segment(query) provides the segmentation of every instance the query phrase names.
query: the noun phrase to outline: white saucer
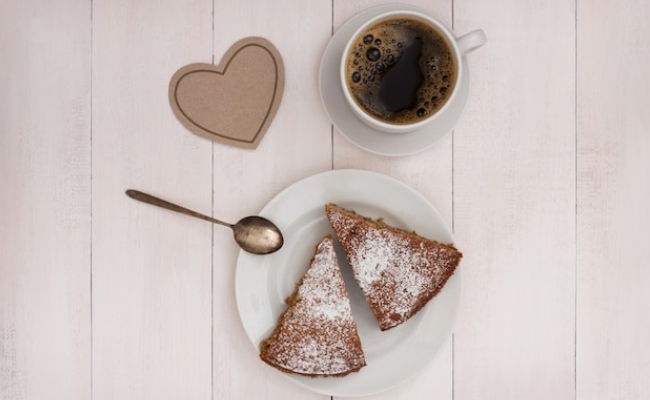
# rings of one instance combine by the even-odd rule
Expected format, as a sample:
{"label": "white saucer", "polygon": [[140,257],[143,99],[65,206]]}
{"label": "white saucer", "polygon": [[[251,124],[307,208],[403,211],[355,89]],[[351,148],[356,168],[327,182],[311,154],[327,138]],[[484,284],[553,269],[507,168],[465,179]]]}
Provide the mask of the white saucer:
{"label": "white saucer", "polygon": [[[285,240],[284,247],[275,253],[263,256],[240,252],[237,264],[235,283],[237,306],[245,331],[258,352],[260,342],[269,336],[286,306],[284,302],[307,269],[316,245],[325,235],[333,233],[324,211],[326,202],[332,202],[374,218],[384,217],[387,223],[445,243],[454,243],[451,231],[435,208],[420,194],[403,183],[387,176],[363,170],[335,170],[311,176],[288,187],[265,206],[260,215],[270,219],[282,230]],[[315,392],[337,396],[362,396],[382,392],[403,383],[423,369],[436,357],[450,337],[460,302],[461,286],[461,268],[457,269],[440,293],[435,297],[415,316],[401,325],[385,332],[380,331],[363,295],[337,243],[339,258],[367,363],[360,371],[341,378],[312,378],[273,371]]]}
{"label": "white saucer", "polygon": [[464,72],[463,79],[459,82],[457,98],[459,106],[451,108],[426,127],[416,131],[399,134],[381,132],[374,129],[365,124],[353,114],[346,101],[340,83],[340,62],[345,45],[352,34],[366,21],[382,13],[397,10],[411,10],[425,12],[421,9],[410,5],[390,4],[373,7],[358,14],[345,23],[332,37],[323,55],[320,68],[319,81],[321,98],[327,114],[332,122],[343,136],[362,149],[381,155],[392,156],[403,156],[413,154],[431,147],[450,132],[460,118],[465,107],[469,93],[469,70],[466,56],[462,59]]}

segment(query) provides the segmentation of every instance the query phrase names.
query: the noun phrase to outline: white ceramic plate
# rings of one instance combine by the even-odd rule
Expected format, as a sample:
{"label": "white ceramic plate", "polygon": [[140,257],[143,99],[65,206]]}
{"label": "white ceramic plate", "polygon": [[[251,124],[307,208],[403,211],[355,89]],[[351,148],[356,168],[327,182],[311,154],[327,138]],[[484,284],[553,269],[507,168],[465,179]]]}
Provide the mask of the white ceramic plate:
{"label": "white ceramic plate", "polygon": [[463,78],[459,83],[458,99],[460,106],[454,108],[420,130],[399,134],[382,132],[369,127],[353,114],[345,99],[340,82],[340,64],[344,48],[349,38],[363,23],[380,14],[391,11],[400,10],[411,10],[426,13],[426,11],[414,6],[403,4],[388,4],[370,8],[356,15],[346,22],[332,37],[323,55],[320,67],[319,82],[321,98],[326,112],[333,124],[343,136],[362,149],[376,154],[388,156],[403,156],[413,154],[431,147],[450,132],[460,118],[465,108],[469,93],[469,69],[466,57],[462,59],[464,72]]}
{"label": "white ceramic plate", "polygon": [[[335,170],[311,176],[288,187],[267,204],[260,214],[278,225],[285,237],[284,247],[276,253],[264,256],[240,252],[236,273],[236,298],[241,320],[250,339],[259,351],[259,343],[269,336],[282,312],[286,309],[284,299],[292,293],[296,283],[308,268],[316,244],[328,233],[334,234],[324,212],[325,203],[332,202],[373,218],[384,217],[387,223],[409,230],[414,230],[424,236],[445,243],[453,243],[452,234],[437,210],[418,192],[395,179],[376,173],[359,170]],[[338,247],[339,257],[368,366],[343,378],[310,378],[276,371],[291,380],[315,392],[336,396],[358,396],[374,394],[397,386],[421,371],[441,350],[450,336],[460,300],[460,270],[456,271],[441,292],[415,316],[403,324],[386,332],[381,332],[358,286],[353,279],[344,255]]]}

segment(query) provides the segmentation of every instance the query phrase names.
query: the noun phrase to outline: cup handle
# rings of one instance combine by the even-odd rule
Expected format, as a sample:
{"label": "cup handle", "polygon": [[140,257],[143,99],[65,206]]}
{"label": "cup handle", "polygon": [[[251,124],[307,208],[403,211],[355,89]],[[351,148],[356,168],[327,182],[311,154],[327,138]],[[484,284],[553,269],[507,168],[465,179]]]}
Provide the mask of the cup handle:
{"label": "cup handle", "polygon": [[483,30],[477,29],[462,36],[457,38],[456,42],[460,52],[463,56],[477,49],[482,46],[487,42],[487,38]]}

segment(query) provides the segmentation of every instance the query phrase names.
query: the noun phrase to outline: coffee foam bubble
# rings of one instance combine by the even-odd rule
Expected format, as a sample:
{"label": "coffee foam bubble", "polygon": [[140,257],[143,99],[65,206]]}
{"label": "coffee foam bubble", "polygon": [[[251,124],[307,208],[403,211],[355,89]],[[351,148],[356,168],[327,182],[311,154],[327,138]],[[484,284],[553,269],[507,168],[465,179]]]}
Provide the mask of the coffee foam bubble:
{"label": "coffee foam bubble", "polygon": [[[446,102],[453,90],[456,79],[456,65],[449,46],[446,41],[436,30],[418,21],[402,18],[380,22],[367,29],[356,38],[348,53],[346,65],[347,84],[353,96],[361,108],[378,119],[391,123],[412,123],[420,121],[438,111]],[[415,44],[418,39],[422,42],[421,51],[417,63],[423,79],[413,96],[414,101],[411,106],[397,111],[391,111],[389,105],[379,97],[383,79],[389,71],[399,64],[406,50]]]}

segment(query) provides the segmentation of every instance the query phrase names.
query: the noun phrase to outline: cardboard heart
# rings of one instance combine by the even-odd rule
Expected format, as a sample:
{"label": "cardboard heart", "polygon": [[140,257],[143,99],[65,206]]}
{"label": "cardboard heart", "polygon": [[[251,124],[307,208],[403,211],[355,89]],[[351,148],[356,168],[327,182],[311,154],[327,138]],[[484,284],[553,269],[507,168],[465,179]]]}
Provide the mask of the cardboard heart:
{"label": "cardboard heart", "polygon": [[284,88],[284,68],[281,56],[277,50],[268,40],[258,37],[249,37],[241,40],[232,45],[225,54],[218,66],[200,63],[187,65],[178,70],[171,79],[169,87],[169,99],[173,112],[182,124],[193,133],[217,142],[239,147],[254,149],[258,146],[279,108]]}

